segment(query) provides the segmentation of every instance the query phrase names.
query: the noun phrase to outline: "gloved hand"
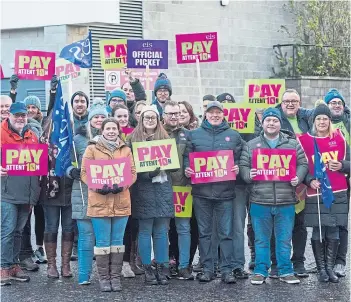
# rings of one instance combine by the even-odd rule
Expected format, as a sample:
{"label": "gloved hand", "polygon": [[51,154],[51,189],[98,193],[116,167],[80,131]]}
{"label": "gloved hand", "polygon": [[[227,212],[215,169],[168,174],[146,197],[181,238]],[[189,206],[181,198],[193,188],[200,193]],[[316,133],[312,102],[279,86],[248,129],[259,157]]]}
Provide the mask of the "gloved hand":
{"label": "gloved hand", "polygon": [[53,75],[50,83],[51,87],[52,92],[53,91],[56,91],[58,83],[58,77],[55,75]]}
{"label": "gloved hand", "polygon": [[96,189],[96,192],[102,195],[106,195],[110,193],[111,191],[111,189],[106,185],[108,184],[105,184],[102,189]]}
{"label": "gloved hand", "polygon": [[123,187],[118,187],[118,186],[117,184],[113,184],[113,189],[111,191],[112,194],[117,194],[123,191]]}
{"label": "gloved hand", "polygon": [[25,133],[29,130],[31,130],[31,126],[28,124],[26,124],[22,130],[21,135],[22,138],[24,138]]}
{"label": "gloved hand", "polygon": [[11,91],[12,90],[16,90],[18,86],[18,83],[19,79],[17,75],[15,74],[13,74],[10,78]]}
{"label": "gloved hand", "polygon": [[152,178],[158,176],[160,173],[160,167],[158,167],[153,171],[149,172],[149,177]]}
{"label": "gloved hand", "polygon": [[81,169],[77,168],[73,168],[70,172],[70,176],[74,179],[80,181],[81,179],[81,175],[80,177],[81,171]]}

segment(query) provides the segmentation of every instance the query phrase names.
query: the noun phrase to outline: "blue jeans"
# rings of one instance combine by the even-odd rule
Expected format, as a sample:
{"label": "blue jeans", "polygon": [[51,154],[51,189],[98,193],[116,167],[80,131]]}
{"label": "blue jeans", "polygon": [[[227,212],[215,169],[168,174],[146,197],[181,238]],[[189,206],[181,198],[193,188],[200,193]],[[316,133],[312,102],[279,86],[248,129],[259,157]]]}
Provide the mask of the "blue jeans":
{"label": "blue jeans", "polygon": [[19,205],[1,201],[1,268],[10,268],[14,264],[19,264],[19,255],[21,247],[21,240],[22,232],[27,221],[29,214],[30,205]]}
{"label": "blue jeans", "polygon": [[190,231],[190,218],[182,218],[176,217],[175,220],[176,227],[178,235],[179,258],[179,268],[187,268],[189,263],[190,253],[191,238]]}
{"label": "blue jeans", "polygon": [[276,246],[276,251],[277,264],[279,272],[279,276],[282,277],[294,274],[292,263],[290,259],[291,252],[292,246],[291,248],[292,233],[294,225],[295,211],[295,205],[289,205],[273,206],[256,204],[252,203],[250,206],[250,213],[255,236],[255,249],[256,253],[255,262],[255,268],[254,273],[267,277],[268,275],[268,270],[271,266],[270,253],[270,243],[273,227],[274,231]]}
{"label": "blue jeans", "polygon": [[60,215],[61,217],[61,223],[62,233],[69,233],[73,232],[72,210],[72,206],[53,206],[43,205],[45,221],[45,233],[58,233],[59,226],[60,220]]}
{"label": "blue jeans", "polygon": [[142,263],[142,264],[147,265],[151,265],[151,235],[153,239],[155,258],[157,263],[168,264],[168,248],[169,250],[168,234],[170,218],[153,218],[149,219],[140,219],[139,222],[138,247]]}
{"label": "blue jeans", "polygon": [[92,223],[90,219],[80,219],[76,220],[79,233],[78,238],[78,282],[81,283],[85,281],[89,281],[92,270],[92,265],[94,253],[95,237]]}
{"label": "blue jeans", "polygon": [[95,246],[98,247],[123,246],[123,239],[126,226],[128,220],[128,216],[119,216],[117,217],[97,217],[91,218],[96,240]]}
{"label": "blue jeans", "polygon": [[[338,226],[334,227],[322,226],[321,229],[322,240],[328,239],[331,240],[339,240],[339,228]],[[315,240],[320,240],[320,236],[319,227],[313,227],[312,238],[310,239]]]}
{"label": "blue jeans", "polygon": [[195,197],[194,198],[194,207],[199,229],[199,246],[201,258],[201,262],[203,265],[205,271],[213,273],[214,271],[214,264],[212,250],[212,240],[213,222],[215,216],[216,218],[216,225],[220,249],[220,268],[222,273],[229,273],[232,271],[233,251],[233,200],[226,200],[220,201]]}

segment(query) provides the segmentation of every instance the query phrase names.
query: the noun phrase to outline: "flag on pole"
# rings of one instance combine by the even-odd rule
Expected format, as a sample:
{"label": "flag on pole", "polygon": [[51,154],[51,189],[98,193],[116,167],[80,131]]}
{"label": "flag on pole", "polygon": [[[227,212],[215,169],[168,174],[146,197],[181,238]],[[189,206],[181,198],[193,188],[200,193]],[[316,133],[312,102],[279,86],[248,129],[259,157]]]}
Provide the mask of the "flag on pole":
{"label": "flag on pole", "polygon": [[71,156],[70,149],[72,145],[73,139],[73,135],[70,117],[68,105],[63,99],[61,83],[60,80],[58,83],[55,101],[52,113],[52,121],[53,129],[50,138],[50,142],[57,146],[58,152],[56,157],[55,170],[55,175],[60,177],[64,175],[66,170],[71,164]]}
{"label": "flag on pole", "polygon": [[67,60],[82,68],[92,68],[92,46],[91,31],[89,31],[88,37],[82,40],[73,43],[66,46],[62,49],[60,54],[59,57]]}
{"label": "flag on pole", "polygon": [[321,184],[320,188],[322,196],[322,200],[325,206],[329,209],[331,206],[334,200],[334,196],[332,190],[328,176],[326,172],[326,168],[324,164],[317,144],[316,139],[314,139],[314,175],[316,178]]}

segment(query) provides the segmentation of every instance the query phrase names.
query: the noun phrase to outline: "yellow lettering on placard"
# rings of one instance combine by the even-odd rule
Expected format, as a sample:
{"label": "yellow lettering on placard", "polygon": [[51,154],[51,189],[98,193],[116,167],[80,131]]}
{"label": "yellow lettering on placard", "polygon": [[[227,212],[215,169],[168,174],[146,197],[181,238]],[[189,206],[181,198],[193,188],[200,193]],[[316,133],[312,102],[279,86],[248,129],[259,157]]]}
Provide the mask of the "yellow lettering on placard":
{"label": "yellow lettering on placard", "polygon": [[32,155],[33,157],[33,161],[38,164],[39,164],[40,158],[43,152],[43,150],[31,150]]}
{"label": "yellow lettering on placard", "polygon": [[91,176],[92,178],[96,178],[97,177],[97,173],[101,173],[102,171],[102,167],[99,165],[90,165],[90,170]]}
{"label": "yellow lettering on placard", "polygon": [[18,150],[6,150],[6,164],[11,164],[13,163],[13,159],[18,158],[19,153]]}
{"label": "yellow lettering on placard", "polygon": [[39,56],[32,56],[29,67],[29,69],[32,69],[41,68],[41,61]]}
{"label": "yellow lettering on placard", "polygon": [[284,168],[287,169],[289,168],[290,160],[291,162],[292,155],[281,155],[281,159],[283,163]]}
{"label": "yellow lettering on placard", "polygon": [[216,157],[208,157],[207,161],[207,165],[206,170],[209,171],[215,170],[219,168],[218,163]]}
{"label": "yellow lettering on placard", "polygon": [[109,178],[114,177],[116,176],[113,168],[112,165],[105,165],[103,169],[103,173],[102,177],[105,178]]}
{"label": "yellow lettering on placard", "polygon": [[229,157],[227,156],[218,156],[217,158],[220,164],[220,166],[222,169],[226,169],[227,165],[227,162]]}
{"label": "yellow lettering on placard", "polygon": [[124,166],[125,168],[125,163],[120,163],[122,164],[115,164],[113,165],[115,170],[117,173],[117,175],[122,176],[123,176]]}
{"label": "yellow lettering on placard", "polygon": [[29,63],[30,61],[30,57],[28,56],[19,56],[19,64],[18,62],[19,68],[24,68],[24,65]]}
{"label": "yellow lettering on placard", "polygon": [[43,66],[44,69],[48,69],[48,66],[52,58],[50,57],[41,57],[42,62]]}
{"label": "yellow lettering on placard", "polygon": [[329,152],[333,160],[338,160],[338,151],[331,151]]}
{"label": "yellow lettering on placard", "polygon": [[206,165],[206,161],[205,158],[196,158],[194,159],[194,163],[195,171],[197,172],[201,171],[201,167],[205,165]]}
{"label": "yellow lettering on placard", "polygon": [[278,155],[271,155],[271,157],[269,163],[269,169],[278,168],[282,167],[281,166],[280,156]]}
{"label": "yellow lettering on placard", "polygon": [[269,161],[269,156],[267,155],[266,155],[261,154],[257,155],[257,169],[263,169],[264,165],[265,163],[266,165]]}
{"label": "yellow lettering on placard", "polygon": [[18,164],[30,163],[31,161],[31,155],[29,150],[21,150],[20,154],[19,155]]}
{"label": "yellow lettering on placard", "polygon": [[210,41],[204,41],[202,42],[204,46],[206,54],[207,53],[211,53],[211,47],[213,43],[213,40],[208,40]]}

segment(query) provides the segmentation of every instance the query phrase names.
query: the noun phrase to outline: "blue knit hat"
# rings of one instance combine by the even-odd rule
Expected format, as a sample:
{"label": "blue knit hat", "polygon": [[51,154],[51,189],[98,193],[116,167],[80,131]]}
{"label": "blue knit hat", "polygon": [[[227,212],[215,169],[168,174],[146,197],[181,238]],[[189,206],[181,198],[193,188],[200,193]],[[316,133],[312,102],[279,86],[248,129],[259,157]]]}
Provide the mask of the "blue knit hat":
{"label": "blue knit hat", "polygon": [[120,89],[116,89],[114,90],[109,94],[108,103],[107,105],[109,105],[112,98],[116,97],[121,98],[124,102],[126,105],[126,101],[127,97],[124,91]]}
{"label": "blue knit hat", "polygon": [[23,100],[25,101],[23,101],[26,107],[29,105],[34,105],[36,107],[40,110],[41,108],[41,103],[38,97],[33,95],[29,96],[28,96]]}
{"label": "blue knit hat", "polygon": [[325,94],[324,100],[326,104],[330,104],[329,103],[332,99],[336,98],[340,99],[343,103],[344,107],[345,105],[345,101],[343,97],[337,89],[333,88],[334,89],[330,89],[326,95]]}
{"label": "blue knit hat", "polygon": [[262,123],[263,123],[265,118],[270,117],[274,117],[278,118],[281,124],[282,124],[282,120],[280,111],[276,108],[270,107],[266,109],[263,114],[262,119]]}
{"label": "blue knit hat", "polygon": [[166,74],[162,73],[160,73],[155,83],[154,87],[154,91],[155,97],[157,92],[160,89],[167,89],[169,92],[170,97],[172,94],[172,86],[170,80],[168,79]]}
{"label": "blue knit hat", "polygon": [[104,115],[107,119],[108,115],[108,111],[107,113],[105,102],[100,98],[95,98],[93,101],[93,103],[90,108],[88,118],[89,122],[95,115]]}

